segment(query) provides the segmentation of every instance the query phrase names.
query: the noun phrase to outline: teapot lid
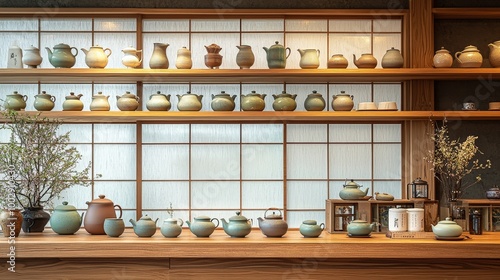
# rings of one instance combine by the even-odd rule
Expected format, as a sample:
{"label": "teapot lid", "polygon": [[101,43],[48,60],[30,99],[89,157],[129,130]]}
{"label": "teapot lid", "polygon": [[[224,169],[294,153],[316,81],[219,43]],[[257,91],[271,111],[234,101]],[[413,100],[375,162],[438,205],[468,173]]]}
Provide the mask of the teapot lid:
{"label": "teapot lid", "polygon": [[316,91],[318,90],[313,90],[312,93],[308,94],[311,95],[322,95]]}
{"label": "teapot lid", "polygon": [[42,91],[42,93],[34,96],[43,97],[50,97],[51,95],[46,93],[46,91]]}
{"label": "teapot lid", "polygon": [[100,204],[102,205],[107,204],[111,204],[112,206],[113,202],[110,200],[105,198],[105,195],[101,194],[100,196],[99,194],[99,198],[94,199],[90,202],[88,203],[93,204]]}
{"label": "teapot lid", "polygon": [[75,93],[74,92],[70,92],[70,95],[66,96],[65,99],[70,100],[79,100],[80,98],[79,96],[75,95]]}
{"label": "teapot lid", "polygon": [[350,97],[350,95],[345,93],[345,91],[341,91],[340,94],[335,95],[338,96],[346,96]]}
{"label": "teapot lid", "polygon": [[304,219],[303,224],[310,225],[317,225],[317,221],[315,220],[305,220]]}
{"label": "teapot lid", "polygon": [[362,186],[358,184],[351,179],[352,180],[343,186],[348,186],[358,187]]}
{"label": "teapot lid", "polygon": [[366,220],[357,219],[358,220],[354,220],[349,223],[363,224],[368,223]]}
{"label": "teapot lid", "polygon": [[63,201],[62,203],[63,204],[58,206],[54,209],[57,211],[76,211],[76,208],[74,206],[70,205],[69,206],[67,201]]}
{"label": "teapot lid", "polygon": [[8,96],[23,96],[17,92],[19,91],[15,91],[10,95]]}
{"label": "teapot lid", "polygon": [[121,50],[124,52],[133,51],[137,51],[136,48],[135,48],[131,46],[127,47]]}
{"label": "teapot lid", "polygon": [[152,96],[166,96],[166,95],[161,93],[161,91],[157,91],[154,95],[153,93]]}
{"label": "teapot lid", "polygon": [[388,49],[387,52],[391,51],[395,51],[399,52],[399,49],[395,49],[394,47],[391,47],[391,49]]}
{"label": "teapot lid", "polygon": [[272,214],[265,216],[265,219],[281,219],[279,220],[283,219],[280,211],[280,214],[275,214],[275,212],[272,212]]}
{"label": "teapot lid", "polygon": [[138,220],[148,221],[152,221],[151,216],[150,218],[147,214],[145,215]]}
{"label": "teapot lid", "polygon": [[210,217],[202,215],[202,216],[195,217],[194,219],[197,220],[210,220]]}
{"label": "teapot lid", "polygon": [[229,218],[229,221],[247,221],[248,219],[240,214],[242,213],[238,211],[237,213],[236,211],[236,215]]}
{"label": "teapot lid", "polygon": [[475,52],[479,52],[479,51],[476,46],[472,45],[468,45],[470,46],[465,47],[463,51],[466,52],[470,51]]}
{"label": "teapot lid", "polygon": [[92,46],[89,48],[98,48],[102,49],[104,48],[98,45],[94,45],[96,46]]}
{"label": "teapot lid", "polygon": [[284,48],[284,46],[280,44],[279,45],[279,41],[275,41],[275,44],[270,47],[271,48]]}
{"label": "teapot lid", "polygon": [[61,43],[56,45],[55,44],[54,49],[68,49],[71,47],[67,44]]}
{"label": "teapot lid", "polygon": [[122,99],[123,97],[128,98],[135,98],[135,95],[129,92],[129,91],[125,91],[127,92],[123,95],[122,94]]}
{"label": "teapot lid", "polygon": [[439,221],[438,224],[447,225],[456,225],[458,224],[454,221],[453,221],[451,217],[446,217],[446,219],[442,221]]}
{"label": "teapot lid", "polygon": [[32,44],[31,46],[24,49],[26,51],[39,51],[39,49],[38,48],[33,46]]}
{"label": "teapot lid", "polygon": [[225,92],[226,91],[221,91],[220,93],[215,96],[231,96]]}
{"label": "teapot lid", "polygon": [[441,49],[436,51],[436,53],[450,53],[448,50],[443,47],[441,47]]}

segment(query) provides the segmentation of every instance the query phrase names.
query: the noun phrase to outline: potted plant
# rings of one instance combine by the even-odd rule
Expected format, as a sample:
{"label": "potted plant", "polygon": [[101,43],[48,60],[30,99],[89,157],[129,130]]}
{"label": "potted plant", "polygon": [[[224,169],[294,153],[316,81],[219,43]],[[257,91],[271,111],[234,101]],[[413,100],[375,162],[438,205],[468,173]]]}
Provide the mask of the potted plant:
{"label": "potted plant", "polygon": [[78,150],[69,144],[70,138],[70,132],[59,134],[58,130],[61,124],[59,120],[42,117],[38,114],[32,115],[9,110],[1,112],[7,122],[2,125],[2,129],[10,130],[10,139],[8,143],[0,145],[0,171],[4,176],[9,174],[15,199],[23,209],[23,232],[42,232],[50,217],[48,213],[42,210],[44,206],[49,206],[53,199],[59,197],[62,191],[76,185],[88,186],[90,182],[89,177],[90,163],[81,171],[77,171],[77,165],[82,157]]}

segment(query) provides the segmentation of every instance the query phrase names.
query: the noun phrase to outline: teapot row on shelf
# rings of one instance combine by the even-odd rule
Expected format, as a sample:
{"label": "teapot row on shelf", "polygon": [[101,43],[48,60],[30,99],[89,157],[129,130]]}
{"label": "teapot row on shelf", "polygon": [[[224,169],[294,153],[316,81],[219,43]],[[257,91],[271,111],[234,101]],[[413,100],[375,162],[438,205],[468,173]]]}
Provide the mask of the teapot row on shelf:
{"label": "teapot row on shelf", "polygon": [[[32,68],[37,68],[41,63],[43,59],[38,48],[31,46],[23,50],[17,46],[10,46],[9,53],[8,68],[23,68],[23,63]],[[70,68],[75,65],[78,48],[62,43],[54,46],[52,50],[46,47],[49,62],[56,68]],[[287,60],[290,55],[291,49],[280,44],[277,40],[270,48],[263,47],[266,53],[267,62],[270,69],[285,69]],[[85,55],[85,62],[89,68],[105,68],[108,63],[108,58],[112,53],[111,49],[95,45],[89,49],[81,48]],[[148,65],[152,69],[169,69],[169,62],[166,51],[169,44],[161,43],[154,43],[153,52]],[[301,57],[299,65],[302,69],[317,69],[320,64],[320,49],[297,49]],[[242,69],[249,69],[255,63],[255,56],[250,45],[236,46],[239,50],[236,56],[236,64]],[[223,56],[218,53],[223,49],[216,44],[205,46],[207,53],[204,57],[204,64],[211,69],[217,69],[222,63]],[[137,50],[131,46],[121,50],[124,54],[121,60],[123,65],[129,68],[135,68],[141,65],[143,59],[140,54],[143,50]],[[383,68],[402,68],[405,62],[399,50],[391,47],[383,57],[381,64]],[[181,47],[177,52],[175,67],[179,69],[192,69],[191,51],[185,47]],[[375,68],[379,62],[372,54],[366,53],[357,58],[353,53],[353,63],[359,68]],[[348,60],[341,54],[334,54],[328,61],[328,68],[347,68]]]}
{"label": "teapot row on shelf", "polygon": [[[456,52],[454,55],[458,67],[467,68],[480,68],[483,64],[483,57],[477,47],[473,45],[469,45],[464,48],[464,50]],[[452,67],[453,63],[453,58],[449,51],[443,47],[441,49],[437,50],[433,58],[433,66],[437,68],[447,68]],[[500,67],[500,40],[492,43],[488,44],[490,50],[489,55],[489,61],[492,67]]]}
{"label": "teapot row on shelf", "polygon": [[[263,111],[265,107],[265,100],[266,94],[259,94],[253,91],[246,95],[241,94],[241,109],[244,111]],[[202,108],[202,101],[203,95],[192,94],[188,92],[183,95],[178,95],[177,109],[180,111],[200,111]],[[235,108],[235,103],[236,95],[231,95],[222,90],[220,94],[212,94],[211,108],[215,111],[233,111]],[[289,94],[284,91],[280,94],[273,94],[274,101],[273,108],[276,111],[294,111],[297,106],[296,100],[297,94]],[[171,109],[170,95],[165,95],[158,91],[150,96],[146,106],[149,111],[167,111]],[[139,97],[129,92],[127,92],[121,96],[116,96],[118,109],[122,111],[134,111],[138,109],[139,105]],[[341,91],[341,93],[333,96],[332,105],[333,110],[338,111],[350,111],[354,108],[353,96]],[[41,94],[35,95],[34,106],[37,111],[50,111],[55,107],[56,97],[43,91]],[[315,90],[307,96],[304,102],[304,106],[307,111],[321,111],[325,109],[326,103],[322,95]],[[16,91],[7,96],[3,106],[7,109],[16,110],[22,110],[26,108],[26,102],[28,98],[26,95],[21,95]],[[80,99],[83,94],[75,95],[72,91],[65,99],[62,105],[64,111],[80,111],[84,109],[84,104]],[[109,96],[105,95],[101,92],[93,96],[90,106],[90,111],[110,111]],[[396,102],[380,102],[378,108],[374,102],[360,102],[358,110],[397,110]]]}

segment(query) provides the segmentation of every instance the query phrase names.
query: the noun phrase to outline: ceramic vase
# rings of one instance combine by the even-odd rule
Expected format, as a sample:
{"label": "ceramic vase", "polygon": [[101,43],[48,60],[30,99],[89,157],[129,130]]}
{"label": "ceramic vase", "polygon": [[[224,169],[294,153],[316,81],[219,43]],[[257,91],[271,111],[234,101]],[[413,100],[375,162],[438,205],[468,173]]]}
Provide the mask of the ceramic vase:
{"label": "ceramic vase", "polygon": [[190,69],[192,68],[192,64],[191,51],[185,47],[181,47],[177,52],[176,67],[178,69]]}
{"label": "ceramic vase", "polygon": [[20,210],[9,210],[5,209],[0,211],[0,224],[4,237],[8,237],[13,236],[18,237],[20,233],[23,221],[23,217]]}
{"label": "ceramic vase", "polygon": [[42,207],[29,207],[22,210],[23,219],[22,228],[25,233],[42,232],[50,219],[50,214],[44,211]]}
{"label": "ceramic vase", "polygon": [[255,60],[255,58],[250,45],[241,45],[236,47],[240,50],[239,51],[236,57],[236,62],[240,69],[248,69],[254,64]]}
{"label": "ceramic vase", "polygon": [[152,56],[149,62],[149,65],[151,69],[168,69],[169,65],[169,62],[166,54],[166,50],[169,45],[170,44],[158,43],[154,43],[154,48]]}

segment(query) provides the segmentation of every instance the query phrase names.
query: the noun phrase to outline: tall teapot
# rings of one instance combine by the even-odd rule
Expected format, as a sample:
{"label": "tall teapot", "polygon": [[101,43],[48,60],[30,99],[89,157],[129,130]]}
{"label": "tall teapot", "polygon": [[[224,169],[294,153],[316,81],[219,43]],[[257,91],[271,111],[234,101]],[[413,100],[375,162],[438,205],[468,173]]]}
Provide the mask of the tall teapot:
{"label": "tall teapot", "polygon": [[[90,47],[90,50],[86,50],[85,48],[81,48],[81,50],[85,53],[86,57],[85,58],[85,62],[89,68],[105,68],[108,62],[108,58],[112,53],[111,49],[107,48],[104,48],[100,46],[97,45],[95,46]],[[107,55],[106,51],[108,51]]]}
{"label": "tall teapot", "polygon": [[363,191],[359,188],[363,187],[352,180],[349,183],[345,184],[343,189],[340,191],[339,195],[341,199],[348,200],[353,200],[360,199],[366,196],[368,192],[369,188],[367,188]]}
{"label": "tall teapot", "polygon": [[[54,67],[59,68],[69,68],[73,67],[76,61],[76,57],[78,54],[78,49],[74,47],[70,47],[69,45],[62,43],[53,46],[53,52],[50,48],[46,47],[48,54],[49,61]],[[73,54],[72,50],[75,50],[75,54]]]}
{"label": "tall teapot", "polygon": [[[268,48],[267,47],[263,47],[263,48],[266,52],[267,56],[268,67],[271,69],[284,69],[286,66],[286,60],[289,56],[291,52],[291,48],[287,47],[286,48],[277,41],[275,41],[275,44]],[[286,51],[288,51],[288,54],[286,54]]]}
{"label": "tall teapot", "polygon": [[320,51],[319,49],[298,49],[299,54],[300,52],[301,58],[299,64],[299,66],[303,69],[316,69],[319,67],[320,63],[319,61]]}
{"label": "tall teapot", "polygon": [[103,94],[101,93],[103,92],[98,92],[98,94],[92,96],[92,101],[90,105],[90,110],[93,111],[109,111],[110,109],[110,105],[108,100],[109,98],[110,97]]}
{"label": "tall teapot", "polygon": [[104,235],[104,222],[106,218],[116,218],[115,208],[119,208],[120,214],[118,218],[122,218],[122,209],[119,205],[115,205],[111,200],[105,198],[105,195],[99,195],[99,198],[95,199],[90,202],[87,201],[88,209],[84,219],[84,227],[87,232],[91,234],[98,235]]}
{"label": "tall teapot", "polygon": [[[268,208],[264,214],[264,218],[258,217],[259,226],[260,230],[261,228],[262,233],[268,237],[282,237],[288,231],[288,226],[287,222],[283,220],[282,213],[278,208]],[[267,215],[268,210],[273,210],[272,214]],[[273,211],[279,211],[279,214],[277,214]]]}

